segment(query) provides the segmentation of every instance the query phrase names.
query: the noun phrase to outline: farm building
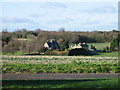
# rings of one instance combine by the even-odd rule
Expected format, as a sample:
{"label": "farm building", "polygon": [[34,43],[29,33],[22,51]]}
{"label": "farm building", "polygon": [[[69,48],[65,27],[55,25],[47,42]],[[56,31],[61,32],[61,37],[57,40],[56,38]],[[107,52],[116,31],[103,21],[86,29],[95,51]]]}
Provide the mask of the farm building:
{"label": "farm building", "polygon": [[45,41],[44,47],[48,49],[57,49],[59,46],[58,42],[56,40],[52,39],[49,40],[48,39],[46,43]]}
{"label": "farm building", "polygon": [[71,49],[79,48],[83,48],[87,50],[88,50],[88,46],[89,47],[85,42],[83,43],[79,43],[77,46],[75,43],[75,46],[71,46]]}

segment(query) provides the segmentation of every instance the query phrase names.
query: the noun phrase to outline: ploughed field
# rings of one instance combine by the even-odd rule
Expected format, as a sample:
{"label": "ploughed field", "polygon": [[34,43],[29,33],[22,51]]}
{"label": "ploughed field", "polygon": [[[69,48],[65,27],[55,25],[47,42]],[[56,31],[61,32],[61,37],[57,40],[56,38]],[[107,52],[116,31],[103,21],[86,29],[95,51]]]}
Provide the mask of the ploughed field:
{"label": "ploughed field", "polygon": [[33,73],[31,74],[40,73],[119,73],[120,71],[120,66],[118,64],[119,60],[118,57],[99,57],[77,56],[2,56],[3,65],[2,68],[2,72],[5,73],[12,73],[16,74],[21,73]]}

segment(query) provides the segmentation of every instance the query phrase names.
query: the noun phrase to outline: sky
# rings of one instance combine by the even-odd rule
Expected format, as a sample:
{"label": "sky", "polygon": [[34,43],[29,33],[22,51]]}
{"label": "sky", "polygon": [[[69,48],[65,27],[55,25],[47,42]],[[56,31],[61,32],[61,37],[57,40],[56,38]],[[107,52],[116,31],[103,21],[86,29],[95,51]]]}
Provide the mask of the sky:
{"label": "sky", "polygon": [[61,28],[63,28],[67,31],[92,31],[97,30],[101,31],[118,30],[118,2],[4,2],[0,3],[0,12],[2,12],[2,14],[0,14],[0,18],[2,21],[2,23],[0,25],[0,30],[7,29],[9,30],[7,31],[14,31],[18,29],[27,28],[25,29],[32,30],[39,29],[51,31],[57,31]]}

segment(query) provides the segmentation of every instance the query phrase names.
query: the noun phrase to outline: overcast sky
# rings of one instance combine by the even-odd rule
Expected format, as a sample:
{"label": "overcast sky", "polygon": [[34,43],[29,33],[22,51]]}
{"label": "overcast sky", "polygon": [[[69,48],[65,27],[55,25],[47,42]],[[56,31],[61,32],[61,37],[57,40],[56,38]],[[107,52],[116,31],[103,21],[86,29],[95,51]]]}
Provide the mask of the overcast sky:
{"label": "overcast sky", "polygon": [[95,30],[106,31],[116,29],[117,31],[118,27],[118,3],[116,2],[67,2],[69,3],[65,2],[2,2],[0,5],[2,5],[2,9],[0,9],[1,14],[0,17],[2,20],[2,28],[0,24],[0,28],[1,30],[6,28],[10,31],[13,31],[19,29],[25,28],[30,30],[34,30],[39,28],[45,30],[54,31],[58,31],[60,27],[61,28],[65,28],[66,31],[91,31]]}

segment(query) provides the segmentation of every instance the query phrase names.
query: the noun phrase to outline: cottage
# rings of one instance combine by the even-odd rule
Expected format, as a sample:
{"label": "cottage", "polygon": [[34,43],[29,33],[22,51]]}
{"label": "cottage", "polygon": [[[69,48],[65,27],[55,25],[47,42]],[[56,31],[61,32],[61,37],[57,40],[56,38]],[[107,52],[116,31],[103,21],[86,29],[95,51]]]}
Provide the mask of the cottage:
{"label": "cottage", "polygon": [[89,47],[84,41],[83,43],[79,43],[80,46],[85,49],[88,50],[88,46]]}
{"label": "cottage", "polygon": [[48,49],[58,49],[59,45],[57,41],[53,39],[49,39],[51,40],[47,40],[47,42],[45,42],[44,47]]}
{"label": "cottage", "polygon": [[77,46],[75,43],[75,46],[72,46],[71,49],[79,48],[83,48],[87,50],[88,50],[88,46],[89,47],[86,43],[79,43]]}

